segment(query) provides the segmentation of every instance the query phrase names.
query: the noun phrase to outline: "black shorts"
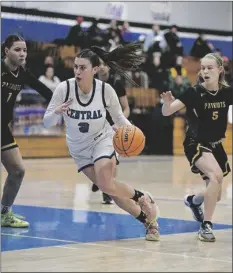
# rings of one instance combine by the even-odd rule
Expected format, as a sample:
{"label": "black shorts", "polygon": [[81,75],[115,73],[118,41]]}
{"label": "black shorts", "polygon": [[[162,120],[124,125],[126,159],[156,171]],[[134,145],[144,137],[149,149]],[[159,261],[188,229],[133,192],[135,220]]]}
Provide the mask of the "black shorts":
{"label": "black shorts", "polygon": [[1,130],[1,149],[2,153],[4,151],[18,147],[18,145],[17,145],[15,140],[12,134],[8,125],[3,125],[2,123]]}
{"label": "black shorts", "polygon": [[202,176],[204,180],[208,178],[195,166],[195,162],[201,157],[203,152],[208,152],[212,153],[219,165],[222,170],[223,174],[223,176],[226,176],[231,171],[230,166],[228,162],[228,158],[223,146],[221,142],[218,142],[220,143],[214,145],[210,143],[200,143],[194,139],[190,137],[187,136],[184,141],[183,146],[184,144],[184,151],[187,158],[190,164],[192,172],[195,173],[200,173]]}

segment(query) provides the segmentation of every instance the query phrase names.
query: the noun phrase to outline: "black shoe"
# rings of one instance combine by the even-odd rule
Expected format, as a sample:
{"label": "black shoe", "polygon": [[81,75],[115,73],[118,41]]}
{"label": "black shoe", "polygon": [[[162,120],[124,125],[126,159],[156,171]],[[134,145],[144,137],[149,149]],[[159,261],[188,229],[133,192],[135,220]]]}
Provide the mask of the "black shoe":
{"label": "black shoe", "polygon": [[113,201],[111,197],[105,193],[102,193],[103,197],[102,205],[103,204],[113,204]]}
{"label": "black shoe", "polygon": [[97,192],[99,189],[97,185],[93,184],[92,187],[92,192]]}
{"label": "black shoe", "polygon": [[215,242],[215,237],[213,233],[212,227],[212,223],[207,221],[208,222],[203,222],[200,227],[200,229],[198,233],[199,240],[207,242]]}
{"label": "black shoe", "polygon": [[188,194],[184,199],[184,201],[185,205],[189,207],[192,211],[193,216],[196,221],[203,222],[204,220],[204,214],[202,208],[200,203],[200,205],[196,205],[189,201],[190,197]]}

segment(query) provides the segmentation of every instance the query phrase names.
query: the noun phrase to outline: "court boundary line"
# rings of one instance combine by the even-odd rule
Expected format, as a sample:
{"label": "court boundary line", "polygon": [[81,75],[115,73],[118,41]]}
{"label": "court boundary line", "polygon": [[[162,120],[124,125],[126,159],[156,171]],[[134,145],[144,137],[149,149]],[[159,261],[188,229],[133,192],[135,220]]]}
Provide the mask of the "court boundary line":
{"label": "court boundary line", "polygon": [[[84,244],[90,246],[98,246],[106,248],[113,248],[113,247],[117,249],[131,251],[144,252],[151,253],[155,253],[163,255],[167,255],[181,257],[186,258],[207,260],[211,261],[227,263],[232,263],[232,261],[228,260],[219,259],[208,257],[202,257],[190,255],[182,254],[178,254],[174,253],[164,252],[153,250],[144,249],[140,248],[136,248],[122,247],[104,244],[94,243],[84,243],[75,241],[56,239],[44,237],[31,236],[15,234],[1,233],[1,234],[6,236],[23,237],[32,239],[45,240],[50,241],[61,242],[69,244],[78,244],[76,245],[81,246]],[[77,250],[77,248],[68,246],[64,246],[60,245],[58,246],[45,246],[48,247],[53,247],[70,249]],[[110,242],[112,241],[107,241]]]}

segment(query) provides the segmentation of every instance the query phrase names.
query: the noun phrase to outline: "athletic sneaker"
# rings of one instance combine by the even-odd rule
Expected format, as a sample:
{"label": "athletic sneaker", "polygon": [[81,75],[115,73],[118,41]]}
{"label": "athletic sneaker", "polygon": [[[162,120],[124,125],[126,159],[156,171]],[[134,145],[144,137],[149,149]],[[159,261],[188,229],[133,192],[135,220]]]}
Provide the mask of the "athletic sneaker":
{"label": "athletic sneaker", "polygon": [[143,212],[145,213],[147,221],[150,223],[158,219],[159,215],[159,211],[158,207],[153,199],[153,198],[149,193],[145,192],[143,196],[139,198],[138,203]]}
{"label": "athletic sneaker", "polygon": [[5,227],[20,228],[24,228],[29,227],[29,223],[26,221],[20,219],[16,217],[13,213],[13,212],[10,211],[4,214],[1,214],[1,227]]}
{"label": "athletic sneaker", "polygon": [[212,223],[210,222],[203,222],[200,227],[200,229],[198,233],[199,240],[207,242],[215,242],[215,237],[213,233],[212,227]]}
{"label": "athletic sneaker", "polygon": [[197,205],[196,205],[189,201],[187,200],[191,198],[191,195],[187,195],[186,197],[185,195],[184,201],[185,205],[191,209],[193,216],[194,219],[199,222],[203,222],[204,220],[204,215],[201,205],[203,204]]}
{"label": "athletic sneaker", "polygon": [[160,239],[159,227],[157,221],[153,221],[150,223],[146,223],[144,224],[146,228],[146,237],[145,235],[146,240],[151,241],[159,241]]}
{"label": "athletic sneaker", "polygon": [[112,199],[108,194],[104,193],[102,193],[103,199],[102,204],[113,204],[114,203]]}

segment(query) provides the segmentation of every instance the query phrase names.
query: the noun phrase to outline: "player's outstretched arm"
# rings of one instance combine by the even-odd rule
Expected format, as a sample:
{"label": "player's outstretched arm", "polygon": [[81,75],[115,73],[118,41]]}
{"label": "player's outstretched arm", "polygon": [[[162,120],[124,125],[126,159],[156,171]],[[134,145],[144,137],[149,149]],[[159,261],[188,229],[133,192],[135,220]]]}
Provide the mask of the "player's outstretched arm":
{"label": "player's outstretched arm", "polygon": [[166,91],[168,92],[163,92],[161,95],[162,100],[163,98],[164,103],[162,107],[162,114],[165,116],[169,116],[185,107],[185,104],[178,99],[175,99],[172,95],[171,91]]}

